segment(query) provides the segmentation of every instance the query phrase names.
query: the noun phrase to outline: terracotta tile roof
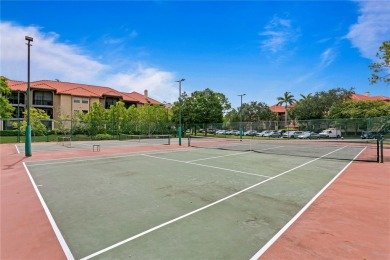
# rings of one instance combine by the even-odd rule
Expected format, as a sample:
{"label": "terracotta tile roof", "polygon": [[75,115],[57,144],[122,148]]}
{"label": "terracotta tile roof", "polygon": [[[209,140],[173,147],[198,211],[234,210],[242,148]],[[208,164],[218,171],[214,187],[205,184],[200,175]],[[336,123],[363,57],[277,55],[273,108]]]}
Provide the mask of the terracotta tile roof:
{"label": "terracotta tile roof", "polygon": [[149,97],[145,97],[145,96],[137,92],[133,92],[129,93],[124,93],[126,94],[133,98],[137,100],[141,103],[145,104],[162,105],[162,103],[156,100]]}
{"label": "terracotta tile roof", "polygon": [[26,91],[27,89],[27,83],[22,81],[18,81],[7,79],[8,86],[12,89],[10,90],[17,91]]}
{"label": "terracotta tile roof", "polygon": [[130,93],[127,93],[121,92],[123,100],[125,101],[137,103],[140,103],[140,101],[136,99],[135,98],[130,96]]}
{"label": "terracotta tile roof", "polygon": [[63,94],[74,95],[74,93],[77,93],[77,96],[88,97],[98,97],[100,96],[95,93],[81,87],[76,87],[76,88],[65,90],[64,90],[59,94]]}
{"label": "terracotta tile roof", "polygon": [[[74,83],[57,81],[45,80],[38,81],[30,82],[30,87],[33,89],[42,89],[55,91],[58,94],[62,94],[75,96],[90,97],[95,97],[102,98],[105,96],[110,96],[119,97],[128,102],[138,103],[161,104],[161,103],[155,100],[150,98],[146,99],[140,94],[135,92],[131,93],[124,93],[120,92],[108,87]],[[7,82],[12,91],[26,91],[27,87],[27,83],[22,81],[17,81],[8,79]]]}
{"label": "terracotta tile roof", "polygon": [[42,82],[43,83],[39,82],[41,83],[34,82],[30,82],[30,88],[33,89],[38,89],[49,90],[56,91],[56,88],[53,87],[47,84]]}
{"label": "terracotta tile roof", "polygon": [[45,84],[49,85],[55,89],[56,89],[58,95],[59,94],[69,94],[75,96],[101,97],[106,96],[111,96],[122,97],[121,93],[111,88],[102,86],[95,86],[91,85],[74,83],[57,81],[41,80],[43,81],[36,81],[38,82],[47,83]]}
{"label": "terracotta tile roof", "polygon": [[[269,108],[272,112],[279,113],[285,113],[285,108],[286,107],[282,106],[276,104],[274,105]],[[293,107],[295,105],[293,104],[294,105],[290,105],[286,106],[288,107],[288,109]]]}
{"label": "terracotta tile roof", "polygon": [[390,98],[385,96],[369,96],[357,94],[353,94],[351,97],[351,99],[355,100],[368,101],[390,101]]}

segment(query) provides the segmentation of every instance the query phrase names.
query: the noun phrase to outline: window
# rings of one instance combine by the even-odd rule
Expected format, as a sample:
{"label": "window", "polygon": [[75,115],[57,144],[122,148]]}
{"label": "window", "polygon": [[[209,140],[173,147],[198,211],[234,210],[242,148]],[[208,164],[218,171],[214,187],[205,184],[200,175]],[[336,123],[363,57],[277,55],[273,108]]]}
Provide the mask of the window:
{"label": "window", "polygon": [[73,101],[75,103],[80,103],[80,99],[78,98],[74,98]]}
{"label": "window", "polygon": [[115,103],[119,101],[119,98],[110,97],[106,97],[105,100],[105,108],[108,109],[109,109],[111,105],[115,105]]}
{"label": "window", "polygon": [[[11,94],[7,96],[8,99],[10,104],[18,104],[18,92],[12,92]],[[25,95],[24,93],[20,93],[19,96],[19,104],[25,104]]]}
{"label": "window", "polygon": [[82,101],[83,104],[88,104],[88,99],[87,98],[83,98]]}
{"label": "window", "polygon": [[19,107],[19,112],[20,112],[18,116],[18,109],[16,105],[16,107],[14,106],[15,109],[13,113],[12,118],[23,118],[24,116],[24,114],[23,113],[25,109],[23,108],[25,107]]}
{"label": "window", "polygon": [[72,112],[76,113],[79,113],[79,110],[75,110]]}
{"label": "window", "polygon": [[53,106],[53,93],[48,91],[34,91],[33,94],[33,105],[40,105]]}
{"label": "window", "polygon": [[88,112],[88,110],[82,110],[83,114],[87,114]]}
{"label": "window", "polygon": [[51,108],[40,108],[38,109],[44,110],[46,114],[51,118],[49,119],[53,119],[53,109]]}

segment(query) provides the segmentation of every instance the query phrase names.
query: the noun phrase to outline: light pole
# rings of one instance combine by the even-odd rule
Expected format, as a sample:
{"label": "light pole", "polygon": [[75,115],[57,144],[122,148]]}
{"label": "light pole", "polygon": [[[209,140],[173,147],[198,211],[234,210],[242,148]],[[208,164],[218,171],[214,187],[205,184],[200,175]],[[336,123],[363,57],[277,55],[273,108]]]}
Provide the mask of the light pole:
{"label": "light pole", "polygon": [[28,59],[27,78],[27,124],[26,131],[25,150],[25,156],[30,156],[32,155],[31,146],[31,134],[30,115],[30,46],[32,46],[30,42],[32,42],[33,38],[29,36],[25,36],[25,40],[29,41],[28,42],[27,44],[28,48]]}
{"label": "light pole", "polygon": [[17,103],[18,102],[17,110],[18,120],[18,129],[17,142],[20,143],[20,91],[19,89],[17,93],[18,93],[17,101],[18,99]]}
{"label": "light pole", "polygon": [[181,95],[181,82],[185,81],[185,80],[183,77],[181,80],[175,81],[179,83],[179,126],[178,130],[179,142],[180,147],[181,145],[182,131],[181,114],[181,108],[182,104]]}
{"label": "light pole", "polygon": [[240,140],[242,140],[243,131],[242,126],[242,97],[246,95],[247,94],[241,94],[237,96],[240,96],[241,100],[240,109]]}

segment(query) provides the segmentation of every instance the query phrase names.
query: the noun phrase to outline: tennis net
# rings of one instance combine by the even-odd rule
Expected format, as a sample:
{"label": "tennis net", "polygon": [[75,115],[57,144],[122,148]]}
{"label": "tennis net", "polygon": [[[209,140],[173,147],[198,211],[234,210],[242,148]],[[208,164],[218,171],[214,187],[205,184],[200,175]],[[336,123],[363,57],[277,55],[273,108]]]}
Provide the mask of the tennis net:
{"label": "tennis net", "polygon": [[238,139],[225,138],[190,136],[188,139],[188,146],[196,148],[213,149],[260,153],[287,156],[305,157],[327,159],[338,159],[338,160],[379,162],[380,152],[380,148],[379,141],[375,140],[363,141],[357,140],[345,140],[341,139],[335,140],[274,140]]}
{"label": "tennis net", "polygon": [[120,134],[119,136],[119,140],[124,141],[134,142],[150,144],[159,144],[170,145],[170,135],[136,135]]}

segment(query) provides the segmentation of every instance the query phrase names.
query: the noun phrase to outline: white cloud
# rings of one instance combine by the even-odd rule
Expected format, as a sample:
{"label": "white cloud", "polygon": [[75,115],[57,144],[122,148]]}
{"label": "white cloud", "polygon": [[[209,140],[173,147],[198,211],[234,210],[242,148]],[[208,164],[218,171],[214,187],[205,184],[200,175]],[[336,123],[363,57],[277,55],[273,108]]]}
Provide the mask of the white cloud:
{"label": "white cloud", "polygon": [[[1,37],[0,48],[1,53],[0,62],[0,74],[14,80],[20,80],[25,81],[27,78],[27,50],[25,36],[30,36],[34,38],[31,49],[31,80],[33,81],[46,79],[50,80],[59,79],[63,81],[88,84],[111,87],[119,91],[128,92],[136,91],[141,93],[148,88],[150,97],[154,98],[160,101],[172,102],[177,99],[177,87],[174,81],[174,73],[160,70],[160,69],[138,65],[129,71],[129,66],[121,66],[118,70],[118,58],[115,59],[116,64],[104,64],[98,61],[98,57],[94,58],[83,53],[83,49],[79,46],[66,44],[59,42],[59,35],[55,33],[43,33],[39,27],[33,26],[25,27],[8,22],[0,22],[0,33]],[[131,35],[136,38],[136,32],[132,31]],[[132,64],[138,64],[139,62],[133,60]],[[122,60],[128,60],[128,56]],[[120,68],[126,67],[126,71]]]}
{"label": "white cloud", "polygon": [[168,102],[172,102],[177,99],[178,95],[178,91],[177,87],[175,83],[175,78],[173,73],[169,72],[162,71],[155,68],[146,67],[139,65],[136,69],[131,71],[127,73],[121,72],[116,74],[108,75],[104,81],[106,86],[110,86],[115,89],[120,90],[124,92],[130,92],[134,91],[142,93],[147,89],[150,97],[153,98],[157,98],[161,102],[165,101]]}
{"label": "white cloud", "polygon": [[328,47],[321,55],[321,57],[320,68],[324,68],[328,66],[333,62],[336,57],[336,56],[333,49],[329,48]]}
{"label": "white cloud", "polygon": [[84,82],[93,79],[106,68],[106,65],[100,63],[81,53],[81,50],[76,46],[68,45],[56,42],[59,37],[56,33],[44,33],[40,31],[40,28],[32,26],[26,27],[19,26],[8,22],[0,22],[1,45],[0,48],[2,54],[0,63],[1,65],[1,74],[12,79],[25,79],[27,72],[27,50],[25,36],[30,36],[34,38],[31,49],[31,80],[44,79],[52,79],[57,78],[62,79],[66,78],[72,81],[77,79]]}
{"label": "white cloud", "polygon": [[280,51],[284,50],[285,45],[290,42],[294,42],[299,36],[298,30],[293,27],[291,20],[285,19],[275,16],[272,20],[268,22],[264,28],[264,31],[259,33],[260,36],[265,36],[265,40],[261,41],[261,48],[265,51],[270,51],[274,53],[280,52]]}
{"label": "white cloud", "polygon": [[360,14],[357,23],[351,26],[349,32],[346,36],[352,43],[354,47],[358,48],[362,56],[375,61],[375,56],[379,49],[379,47],[383,41],[390,40],[390,1],[358,1],[360,8],[359,10]]}

